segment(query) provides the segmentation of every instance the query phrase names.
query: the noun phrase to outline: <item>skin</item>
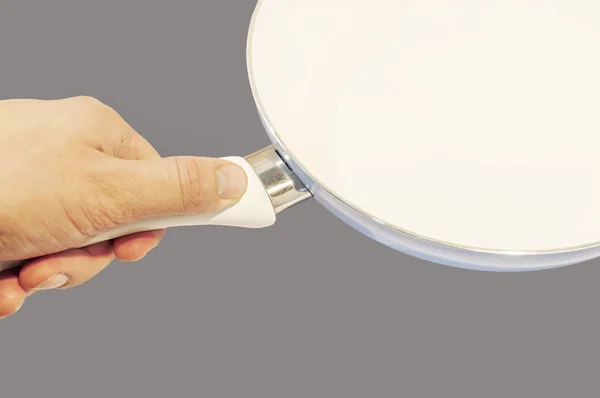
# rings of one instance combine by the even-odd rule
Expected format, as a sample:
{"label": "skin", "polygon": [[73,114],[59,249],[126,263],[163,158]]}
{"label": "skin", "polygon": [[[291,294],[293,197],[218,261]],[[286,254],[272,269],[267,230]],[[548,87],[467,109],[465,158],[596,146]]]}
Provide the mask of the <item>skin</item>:
{"label": "skin", "polygon": [[[49,286],[61,289],[75,288],[98,274],[116,258],[126,262],[137,261],[158,245],[165,230],[140,233],[79,249],[75,249],[93,237],[118,225],[154,216],[211,212],[233,205],[245,192],[247,181],[244,171],[237,165],[220,159],[191,157],[161,158],[155,149],[111,108],[91,97],[76,97],[58,100],[0,100],[0,261],[30,259],[20,268],[0,273],[0,319],[8,317],[20,309],[27,297]],[[53,286],[52,281],[63,281],[63,286]]]}

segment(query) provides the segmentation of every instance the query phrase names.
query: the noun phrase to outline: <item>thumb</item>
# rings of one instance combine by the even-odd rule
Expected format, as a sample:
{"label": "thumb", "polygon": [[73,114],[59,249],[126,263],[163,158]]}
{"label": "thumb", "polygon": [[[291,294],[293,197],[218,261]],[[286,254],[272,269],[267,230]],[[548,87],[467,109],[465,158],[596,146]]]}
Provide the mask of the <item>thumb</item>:
{"label": "thumb", "polygon": [[132,222],[142,218],[175,214],[196,213],[208,213],[220,210],[237,202],[245,193],[247,185],[247,176],[243,168],[236,164],[222,159],[194,157],[171,157],[149,160],[124,160],[116,159],[116,175],[111,182],[102,185],[109,187],[112,205],[110,211],[115,210],[121,222]]}

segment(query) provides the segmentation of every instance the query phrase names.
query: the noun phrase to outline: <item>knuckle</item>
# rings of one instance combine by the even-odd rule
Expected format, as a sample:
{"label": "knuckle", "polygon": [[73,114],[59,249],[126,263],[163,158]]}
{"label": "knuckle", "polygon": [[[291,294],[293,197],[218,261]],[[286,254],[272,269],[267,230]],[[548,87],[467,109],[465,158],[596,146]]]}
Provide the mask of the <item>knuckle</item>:
{"label": "knuckle", "polygon": [[72,100],[81,106],[86,107],[97,107],[104,106],[104,105],[101,101],[94,97],[88,96],[76,96],[78,97],[73,97]]}
{"label": "knuckle", "polygon": [[217,195],[213,186],[214,182],[207,176],[207,169],[199,159],[191,158],[177,159],[175,163],[177,171],[182,210],[188,212],[188,211],[199,212],[208,212],[212,210],[216,207],[216,199]]}
{"label": "knuckle", "polygon": [[115,120],[118,115],[114,109],[97,99],[93,97],[85,96],[81,96],[72,98],[72,100],[80,112],[85,115],[94,119]]}

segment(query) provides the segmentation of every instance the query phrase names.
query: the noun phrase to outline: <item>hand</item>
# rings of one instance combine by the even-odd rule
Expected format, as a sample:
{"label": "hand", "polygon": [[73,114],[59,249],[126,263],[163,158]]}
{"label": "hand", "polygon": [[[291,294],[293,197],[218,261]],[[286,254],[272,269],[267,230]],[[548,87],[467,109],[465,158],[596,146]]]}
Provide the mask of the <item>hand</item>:
{"label": "hand", "polygon": [[243,168],[220,159],[188,157],[161,158],[154,148],[128,125],[114,110],[92,98],[77,97],[59,100],[0,100],[0,261],[34,258],[20,268],[0,273],[0,318],[9,316],[21,307],[26,297],[37,291],[55,288],[65,289],[80,285],[100,272],[115,258],[124,261],[137,261],[158,245],[165,231],[145,232],[74,250],[95,236],[118,225],[148,217],[175,214],[211,212],[231,205],[241,197],[246,190],[247,178]]}

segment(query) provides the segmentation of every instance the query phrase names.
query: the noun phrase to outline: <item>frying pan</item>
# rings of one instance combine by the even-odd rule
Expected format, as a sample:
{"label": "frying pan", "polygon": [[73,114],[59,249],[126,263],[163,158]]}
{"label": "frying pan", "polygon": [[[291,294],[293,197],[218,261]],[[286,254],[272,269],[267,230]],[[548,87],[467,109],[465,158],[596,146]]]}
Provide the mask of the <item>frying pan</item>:
{"label": "frying pan", "polygon": [[[600,256],[600,196],[598,148],[600,128],[600,3],[592,0],[399,0],[260,0],[252,17],[247,48],[249,78],[257,109],[272,145],[245,158],[226,158],[244,167],[249,179],[248,191],[238,204],[215,214],[151,218],[102,233],[84,246],[141,231],[188,225],[220,225],[256,228],[273,226],[277,213],[312,197],[349,225],[378,242],[421,259],[462,268],[496,271],[523,271],[553,268],[583,262]],[[0,263],[0,270],[19,265],[20,261]]]}

